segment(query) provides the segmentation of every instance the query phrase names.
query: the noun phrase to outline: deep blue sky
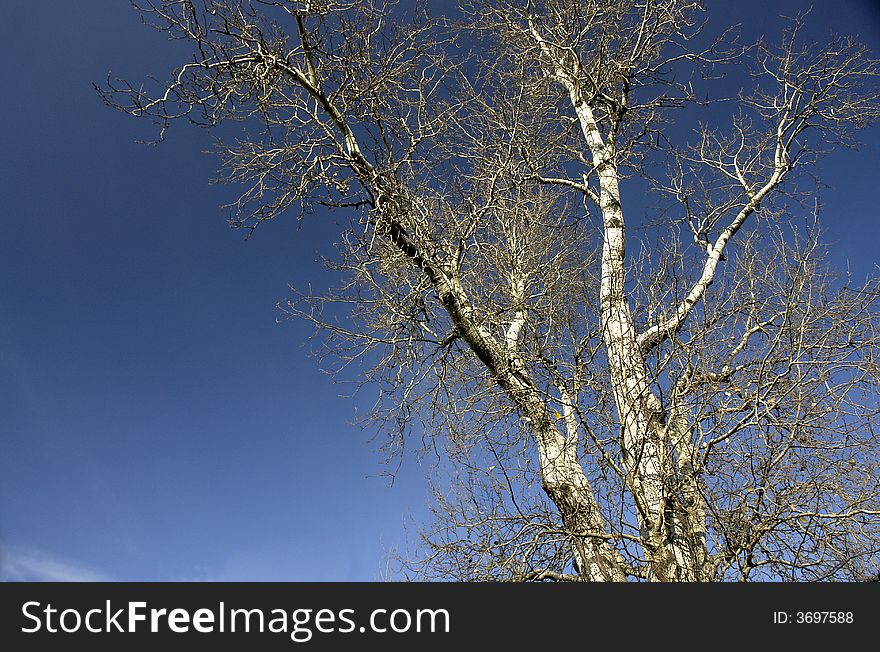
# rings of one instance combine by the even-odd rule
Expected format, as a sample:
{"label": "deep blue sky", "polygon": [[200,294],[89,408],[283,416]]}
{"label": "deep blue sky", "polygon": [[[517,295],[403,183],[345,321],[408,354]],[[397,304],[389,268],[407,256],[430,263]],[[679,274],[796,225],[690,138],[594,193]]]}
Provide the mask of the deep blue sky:
{"label": "deep blue sky", "polygon": [[[46,3],[6,0],[0,34],[2,77],[0,287],[0,579],[225,580],[375,580],[382,575],[386,549],[404,544],[404,520],[424,514],[425,486],[416,464],[405,465],[392,488],[366,433],[350,425],[357,404],[318,370],[304,343],[311,329],[296,322],[276,323],[276,303],[288,297],[287,286],[327,281],[318,259],[337,230],[329,217],[316,217],[298,228],[293,218],[261,226],[251,240],[227,228],[219,207],[232,190],[208,184],[217,162],[202,152],[211,146],[210,133],[180,125],[159,148],[134,142],[155,135],[148,125],[104,108],[90,86],[111,71],[132,79],[165,74],[175,62],[174,51],[121,0]],[[878,263],[876,187],[880,174],[880,129],[863,134],[868,144],[859,154],[839,153],[825,161],[824,219],[837,261],[849,260],[859,275]],[[869,0],[817,2],[810,28],[818,35],[831,28],[858,35],[880,54],[880,4]],[[775,15],[796,13],[807,2],[709,2],[712,27],[743,21],[746,39],[780,32]]]}

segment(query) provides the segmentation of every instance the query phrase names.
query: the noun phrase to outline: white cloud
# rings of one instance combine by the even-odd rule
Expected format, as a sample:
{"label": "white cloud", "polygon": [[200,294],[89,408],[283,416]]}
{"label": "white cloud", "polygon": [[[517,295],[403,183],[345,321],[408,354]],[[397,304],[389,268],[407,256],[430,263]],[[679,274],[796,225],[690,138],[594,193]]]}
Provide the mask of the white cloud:
{"label": "white cloud", "polygon": [[106,575],[79,563],[33,548],[7,546],[3,544],[0,548],[0,581],[11,582],[23,581],[46,582],[84,582],[111,581]]}

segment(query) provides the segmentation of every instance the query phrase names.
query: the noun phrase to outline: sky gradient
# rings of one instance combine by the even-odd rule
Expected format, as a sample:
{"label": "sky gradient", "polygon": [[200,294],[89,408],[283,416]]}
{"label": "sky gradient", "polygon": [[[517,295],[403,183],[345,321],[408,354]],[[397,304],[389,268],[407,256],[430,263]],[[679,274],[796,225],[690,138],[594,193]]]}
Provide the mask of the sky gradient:
{"label": "sky gradient", "polygon": [[[288,285],[321,287],[330,281],[320,262],[339,231],[334,216],[318,215],[298,226],[294,218],[267,222],[250,238],[226,227],[221,205],[235,189],[207,183],[216,171],[211,132],[179,125],[156,148],[135,142],[156,136],[150,125],[104,108],[90,85],[112,73],[136,80],[153,74],[161,78],[175,65],[181,50],[141,24],[138,15],[122,0],[53,3],[7,0],[0,32],[3,80],[0,268],[0,580],[376,580],[384,576],[386,551],[405,546],[407,521],[425,516],[426,491],[419,465],[409,459],[391,486],[370,436],[350,423],[369,397],[346,398],[347,389],[333,384],[308,354],[309,325],[279,320],[276,304],[289,296]],[[822,217],[835,260],[862,276],[878,264],[876,187],[880,174],[880,129],[864,132],[861,152],[837,152],[823,162]],[[866,0],[816,3],[809,25],[818,39],[829,29],[856,34],[880,56],[880,4]],[[742,21],[744,40],[779,34],[778,14],[794,14],[809,2],[708,1],[711,29]]]}

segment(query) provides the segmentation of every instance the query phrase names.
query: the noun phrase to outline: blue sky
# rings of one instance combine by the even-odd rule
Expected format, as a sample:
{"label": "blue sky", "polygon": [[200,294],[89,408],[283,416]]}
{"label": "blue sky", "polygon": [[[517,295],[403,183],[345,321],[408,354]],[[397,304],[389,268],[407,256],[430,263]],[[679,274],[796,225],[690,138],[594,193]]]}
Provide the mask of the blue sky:
{"label": "blue sky", "polygon": [[[262,225],[251,239],[226,227],[220,206],[233,189],[207,184],[215,171],[210,132],[177,125],[158,148],[134,142],[155,135],[148,125],[104,108],[90,86],[113,72],[134,79],[164,74],[174,65],[176,50],[142,23],[123,0],[52,3],[6,0],[0,34],[3,83],[0,194],[0,512],[0,579],[221,580],[373,580],[382,577],[387,549],[405,545],[405,521],[425,515],[426,487],[416,463],[405,464],[391,487],[366,433],[350,424],[360,403],[322,374],[308,352],[309,326],[294,322],[277,323],[276,303],[288,297],[288,284],[321,286],[328,278],[318,261],[338,232],[333,216],[316,216],[299,226],[293,218]],[[876,186],[880,173],[880,129],[863,133],[863,151],[837,153],[824,162],[823,218],[836,258],[862,275],[878,263]],[[828,29],[857,34],[880,54],[880,4],[868,0],[817,1],[810,27],[818,36]],[[746,39],[779,32],[775,15],[797,13],[807,2],[719,2],[708,2],[713,27],[743,20]]]}

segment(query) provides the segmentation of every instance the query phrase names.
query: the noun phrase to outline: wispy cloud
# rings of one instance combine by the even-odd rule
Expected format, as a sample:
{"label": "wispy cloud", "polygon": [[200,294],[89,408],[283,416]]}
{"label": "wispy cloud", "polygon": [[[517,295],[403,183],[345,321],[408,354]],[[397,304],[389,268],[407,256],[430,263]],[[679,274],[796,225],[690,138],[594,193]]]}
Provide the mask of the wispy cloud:
{"label": "wispy cloud", "polygon": [[9,582],[29,581],[40,582],[77,582],[110,581],[109,577],[104,574],[75,561],[63,558],[39,549],[4,545],[0,544],[0,581]]}

